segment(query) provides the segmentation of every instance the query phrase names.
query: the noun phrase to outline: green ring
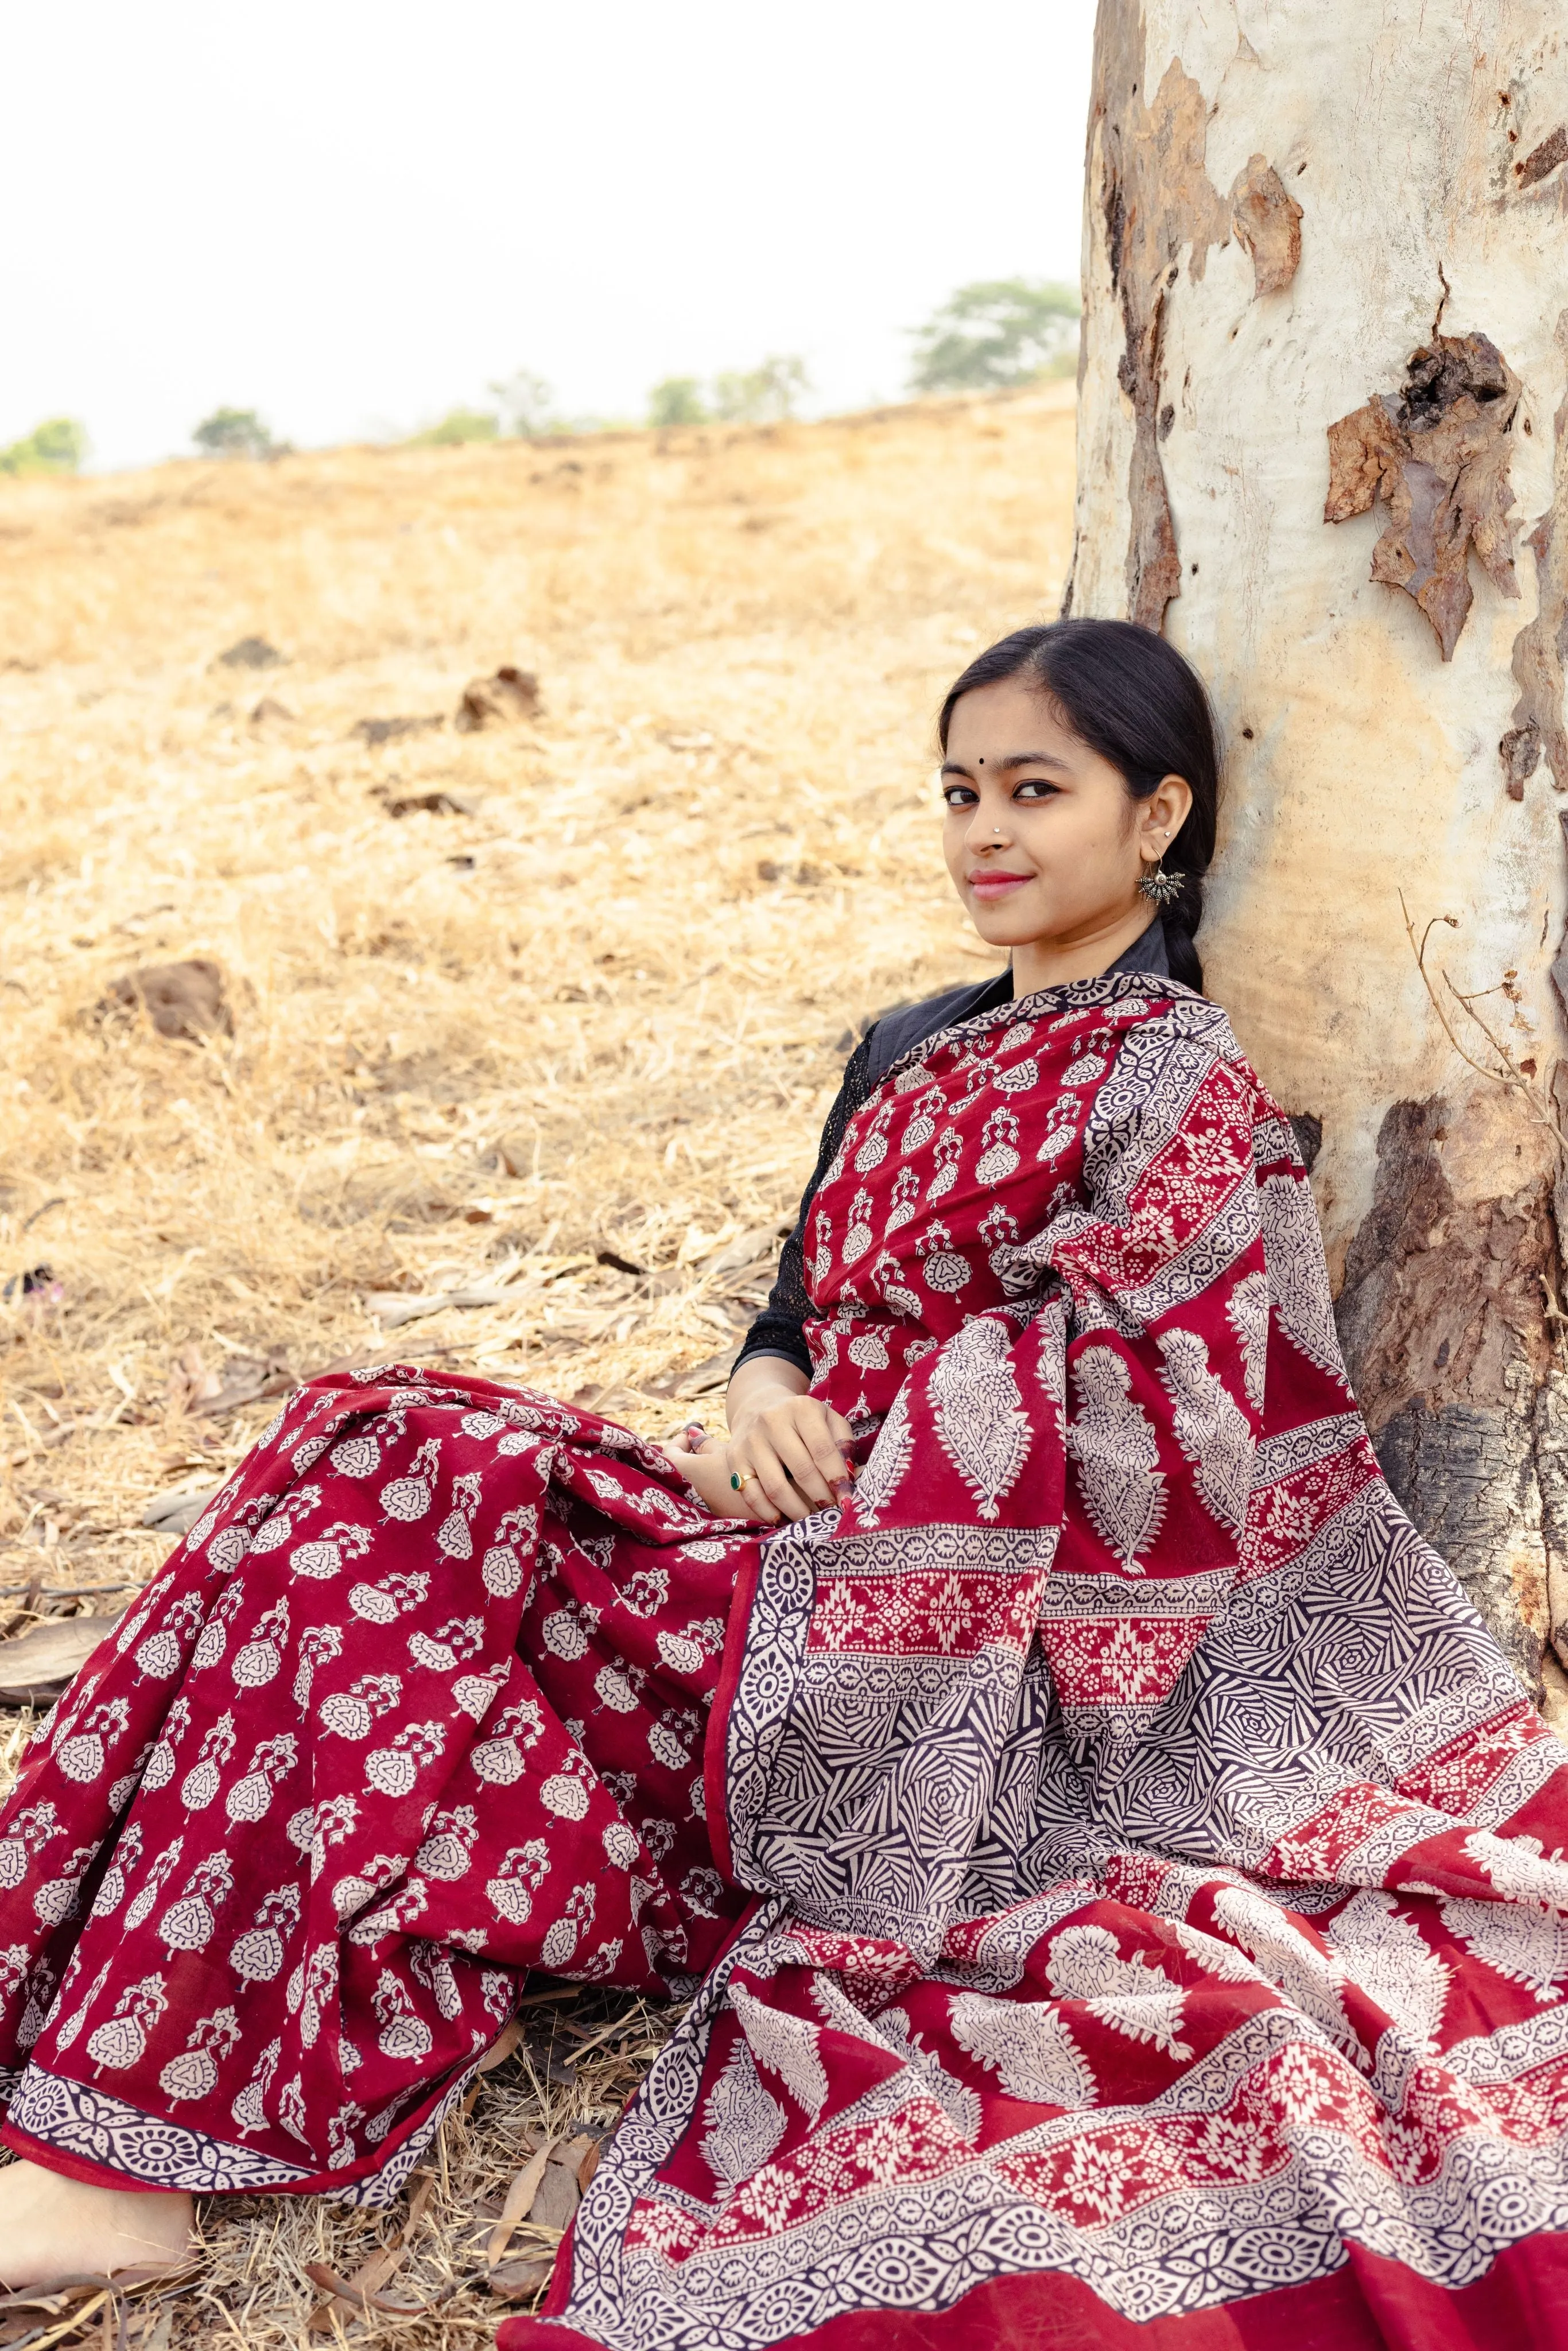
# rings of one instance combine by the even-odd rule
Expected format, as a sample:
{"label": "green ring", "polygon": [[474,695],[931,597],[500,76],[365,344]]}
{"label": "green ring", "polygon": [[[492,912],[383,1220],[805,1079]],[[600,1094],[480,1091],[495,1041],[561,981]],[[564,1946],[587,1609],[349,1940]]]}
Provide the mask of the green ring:
{"label": "green ring", "polygon": [[730,1479],[732,1489],[738,1493],[741,1489],[741,1480],[738,1474],[732,1473]]}

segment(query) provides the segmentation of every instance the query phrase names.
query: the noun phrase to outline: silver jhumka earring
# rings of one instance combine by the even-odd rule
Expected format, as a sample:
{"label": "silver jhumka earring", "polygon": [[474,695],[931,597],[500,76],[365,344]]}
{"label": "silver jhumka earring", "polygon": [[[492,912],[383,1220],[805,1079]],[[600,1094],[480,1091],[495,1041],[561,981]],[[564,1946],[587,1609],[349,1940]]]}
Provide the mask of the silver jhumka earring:
{"label": "silver jhumka earring", "polygon": [[1163,854],[1153,867],[1145,867],[1137,884],[1139,893],[1156,906],[1164,908],[1173,904],[1179,896],[1186,877],[1182,872],[1167,872],[1164,867]]}

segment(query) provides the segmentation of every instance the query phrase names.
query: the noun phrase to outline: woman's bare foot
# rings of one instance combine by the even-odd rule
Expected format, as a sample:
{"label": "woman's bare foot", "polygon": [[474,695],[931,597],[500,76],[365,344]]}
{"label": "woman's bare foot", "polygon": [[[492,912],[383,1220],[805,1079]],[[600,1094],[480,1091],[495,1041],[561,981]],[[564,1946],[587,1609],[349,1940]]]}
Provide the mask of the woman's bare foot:
{"label": "woman's bare foot", "polygon": [[191,2249],[194,2210],[190,2194],[112,2190],[78,2181],[25,2159],[0,2168],[0,2280],[8,2290],[46,2289],[68,2277],[105,2275],[131,2268],[178,2266]]}

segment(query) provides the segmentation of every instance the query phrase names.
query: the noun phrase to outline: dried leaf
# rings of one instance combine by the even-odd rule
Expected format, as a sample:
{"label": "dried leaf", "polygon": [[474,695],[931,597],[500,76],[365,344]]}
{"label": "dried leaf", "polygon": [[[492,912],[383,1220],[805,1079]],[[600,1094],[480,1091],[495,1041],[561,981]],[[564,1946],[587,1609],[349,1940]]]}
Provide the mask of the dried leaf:
{"label": "dried leaf", "polygon": [[30,2351],[51,2351],[51,2346],[63,2343],[78,2333],[92,2319],[110,2305],[110,2293],[105,2287],[97,2295],[41,2333],[20,2338],[28,2344]]}
{"label": "dried leaf", "polygon": [[46,1619],[14,1639],[0,1642],[0,1705],[47,1704],[59,1696],[120,1620],[117,1616],[79,1616]]}
{"label": "dried leaf", "polygon": [[508,2022],[497,2040],[480,2061],[476,2070],[481,2076],[499,2067],[514,2052],[522,2037],[521,2022],[515,2017]]}
{"label": "dried leaf", "polygon": [[500,2220],[491,2234],[486,2250],[487,2266],[495,2267],[504,2254],[516,2225],[528,2214],[557,2141],[548,2137],[514,2178],[504,2199]]}
{"label": "dried leaf", "polygon": [[308,2262],[304,2265],[305,2273],[323,2293],[362,2315],[375,2310],[401,2316],[421,2314],[433,2306],[427,2302],[402,2301],[383,2296],[377,2292],[340,2277],[325,2262]]}
{"label": "dried leaf", "polygon": [[427,2170],[416,2174],[400,2241],[405,2246],[411,2241],[413,2231],[434,2189],[435,2179],[434,2172]]}
{"label": "dried leaf", "polygon": [[[348,2294],[356,2297],[372,2297],[399,2266],[404,2257],[405,2246],[401,2242],[395,2245],[378,2249],[341,2284]],[[333,2332],[333,2296],[338,2290],[332,2289],[326,2300],[312,2310],[308,2324],[308,2332]]]}
{"label": "dried leaf", "polygon": [[533,2226],[564,2232],[575,2217],[580,2195],[576,2178],[576,2160],[562,2160],[559,2155],[548,2163],[528,2210],[528,2220]]}
{"label": "dried leaf", "polygon": [[181,1486],[156,1496],[143,1507],[139,1522],[141,1526],[172,1535],[183,1535],[194,1524],[214,1497],[221,1490],[221,1484],[209,1479],[192,1485]]}
{"label": "dried leaf", "polygon": [[489,2271],[485,2283],[492,2294],[508,2300],[531,2299],[549,2281],[554,2266],[553,2256],[542,2257],[528,2256],[507,2262]]}

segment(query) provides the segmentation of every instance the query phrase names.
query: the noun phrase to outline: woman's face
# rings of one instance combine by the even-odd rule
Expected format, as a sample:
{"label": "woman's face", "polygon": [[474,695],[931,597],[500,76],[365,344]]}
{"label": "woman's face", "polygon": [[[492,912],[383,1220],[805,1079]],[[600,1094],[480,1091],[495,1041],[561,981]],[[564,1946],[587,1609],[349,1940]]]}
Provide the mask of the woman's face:
{"label": "woman's face", "polygon": [[1150,799],[1134,802],[1119,770],[1070,731],[1052,701],[1036,686],[1014,677],[964,694],[953,711],[941,780],[946,807],[944,852],[957,892],[982,938],[999,947],[1092,951],[1108,944],[1110,960],[1144,930],[1155,910],[1138,890],[1139,880],[1173,841],[1191,805],[1191,789],[1181,778],[1168,775]]}

